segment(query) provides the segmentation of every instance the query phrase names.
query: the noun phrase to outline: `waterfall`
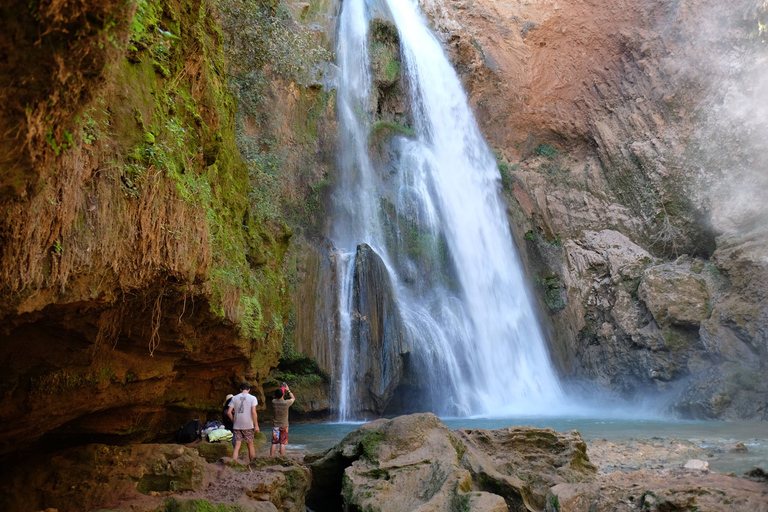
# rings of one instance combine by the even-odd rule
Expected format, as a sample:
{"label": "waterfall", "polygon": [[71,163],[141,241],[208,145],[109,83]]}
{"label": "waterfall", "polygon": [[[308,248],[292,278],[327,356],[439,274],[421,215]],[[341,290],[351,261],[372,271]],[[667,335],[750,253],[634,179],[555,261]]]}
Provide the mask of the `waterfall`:
{"label": "waterfall", "polygon": [[[339,183],[333,197],[335,212],[332,236],[337,252],[339,321],[336,407],[341,421],[356,417],[366,386],[380,390],[381,408],[393,397],[391,380],[406,376],[407,406],[446,415],[545,413],[561,402],[562,391],[552,367],[512,238],[500,192],[500,176],[494,157],[483,139],[458,78],[419,9],[412,0],[384,0],[384,5],[375,5],[369,0],[344,0],[340,16],[337,53],[340,72],[338,103],[340,130]],[[396,121],[382,121],[381,105],[388,99],[374,84],[371,39],[386,36],[386,25],[378,24],[377,34],[369,33],[373,18],[388,18],[396,26],[399,62],[388,67],[401,73],[396,92],[407,99],[409,110],[388,116]],[[354,262],[363,244],[376,254],[389,277],[380,286],[391,287],[397,310],[377,319],[381,309],[369,305],[365,315],[355,297],[364,292],[363,266]],[[373,320],[380,325],[375,354],[364,355],[359,340],[372,338]],[[376,158],[372,153],[382,132],[390,135]],[[386,367],[371,374],[370,358]],[[377,42],[376,51],[386,51],[385,43]],[[392,329],[397,328],[401,338],[393,339]]]}

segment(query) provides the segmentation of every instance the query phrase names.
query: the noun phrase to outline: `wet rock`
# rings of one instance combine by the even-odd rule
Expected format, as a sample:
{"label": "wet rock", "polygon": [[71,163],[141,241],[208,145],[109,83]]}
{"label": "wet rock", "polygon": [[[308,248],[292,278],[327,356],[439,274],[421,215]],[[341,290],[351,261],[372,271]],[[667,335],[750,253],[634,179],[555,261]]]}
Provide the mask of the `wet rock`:
{"label": "wet rock", "polygon": [[433,414],[414,414],[389,420],[378,420],[362,426],[312,464],[314,500],[308,497],[308,505],[315,510],[326,510],[318,497],[341,493],[345,506],[393,511],[424,510],[504,510],[504,505],[513,509],[542,510],[547,492],[554,483],[569,481],[588,481],[594,478],[596,467],[588,461],[585,442],[576,431],[561,434],[549,429],[518,427],[490,431],[482,429],[451,431]]}
{"label": "wet rock", "polygon": [[734,443],[726,443],[718,444],[715,448],[715,452],[720,453],[744,453],[749,451],[743,442],[736,442]]}
{"label": "wet rock", "polygon": [[383,412],[401,378],[403,369],[403,355],[406,351],[403,339],[403,326],[388,270],[381,259],[369,245],[361,244],[357,249],[354,274],[354,285],[352,331],[351,335],[352,351],[351,360],[355,362],[353,370],[356,374],[351,382],[358,383],[353,401],[364,411]]}
{"label": "wet rock", "polygon": [[761,482],[768,484],[768,472],[763,469],[764,468],[756,467],[745,473],[745,476],[752,481]]}

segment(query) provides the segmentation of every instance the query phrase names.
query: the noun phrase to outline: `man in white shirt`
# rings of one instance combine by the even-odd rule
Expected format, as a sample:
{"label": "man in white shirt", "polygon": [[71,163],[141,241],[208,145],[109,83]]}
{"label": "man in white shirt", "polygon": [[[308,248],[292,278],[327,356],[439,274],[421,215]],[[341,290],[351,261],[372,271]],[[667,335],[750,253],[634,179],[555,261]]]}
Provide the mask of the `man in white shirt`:
{"label": "man in white shirt", "polygon": [[233,432],[235,441],[233,458],[237,460],[239,454],[239,450],[243,441],[248,445],[249,455],[249,463],[255,456],[255,449],[253,443],[254,433],[260,431],[258,425],[256,407],[258,403],[257,398],[249,394],[250,388],[249,383],[245,382],[240,385],[241,393],[235,396],[230,402],[228,411],[228,415],[233,422]]}

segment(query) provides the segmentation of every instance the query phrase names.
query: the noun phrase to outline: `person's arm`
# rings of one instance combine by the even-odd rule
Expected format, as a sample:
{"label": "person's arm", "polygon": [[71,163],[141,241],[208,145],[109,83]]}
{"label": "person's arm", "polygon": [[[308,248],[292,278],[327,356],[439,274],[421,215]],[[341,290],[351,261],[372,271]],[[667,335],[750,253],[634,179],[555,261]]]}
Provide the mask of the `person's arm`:
{"label": "person's arm", "polygon": [[233,406],[230,406],[228,409],[227,414],[231,421],[234,422],[233,411],[234,410]]}
{"label": "person's arm", "polygon": [[258,419],[256,410],[256,406],[252,406],[251,410],[255,431],[256,432],[260,432],[259,426],[258,423]]}
{"label": "person's arm", "polygon": [[289,406],[293,404],[295,402],[295,398],[292,392],[288,389],[287,391],[290,397],[290,402]]}

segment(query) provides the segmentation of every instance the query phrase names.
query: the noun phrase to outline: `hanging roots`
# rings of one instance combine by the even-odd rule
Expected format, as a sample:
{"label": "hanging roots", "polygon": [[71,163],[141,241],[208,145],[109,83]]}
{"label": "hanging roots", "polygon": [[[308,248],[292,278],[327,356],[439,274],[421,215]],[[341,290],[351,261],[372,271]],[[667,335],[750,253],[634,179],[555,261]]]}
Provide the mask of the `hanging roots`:
{"label": "hanging roots", "polygon": [[152,332],[149,343],[149,348],[150,356],[152,357],[156,348],[159,344],[160,339],[159,332],[162,313],[161,304],[162,306],[162,299],[164,294],[164,290],[162,290],[155,301],[152,313]]}

